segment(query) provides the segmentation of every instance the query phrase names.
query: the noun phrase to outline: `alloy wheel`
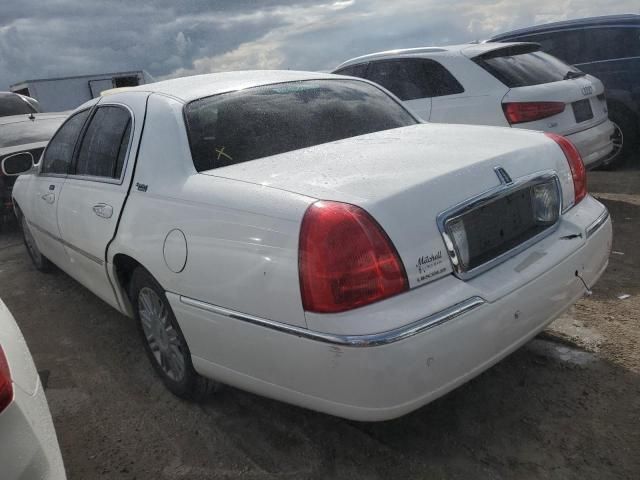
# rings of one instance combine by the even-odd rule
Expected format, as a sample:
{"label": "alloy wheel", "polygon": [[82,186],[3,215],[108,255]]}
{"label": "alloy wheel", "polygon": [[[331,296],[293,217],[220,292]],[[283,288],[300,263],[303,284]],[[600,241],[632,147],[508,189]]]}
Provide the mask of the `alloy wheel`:
{"label": "alloy wheel", "polygon": [[165,374],[172,380],[178,382],[182,381],[186,373],[185,356],[185,349],[178,333],[171,321],[168,309],[163,301],[155,291],[148,287],[143,287],[138,294],[138,311],[146,340],[157,363]]}

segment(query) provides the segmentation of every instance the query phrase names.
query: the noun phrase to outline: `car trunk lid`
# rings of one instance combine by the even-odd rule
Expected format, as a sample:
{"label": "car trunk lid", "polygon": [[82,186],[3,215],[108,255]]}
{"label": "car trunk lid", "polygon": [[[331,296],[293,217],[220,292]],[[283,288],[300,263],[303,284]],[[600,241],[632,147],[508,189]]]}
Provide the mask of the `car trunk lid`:
{"label": "car trunk lid", "polygon": [[501,185],[506,180],[495,173],[495,167],[501,167],[513,181],[542,172],[557,171],[567,202],[573,194],[568,166],[559,148],[551,141],[538,133],[480,126],[428,124],[421,124],[361,136],[216,169],[201,173],[277,188],[318,199],[351,203],[364,208],[379,222],[396,247],[406,269],[412,288],[453,272],[437,220],[438,214]]}

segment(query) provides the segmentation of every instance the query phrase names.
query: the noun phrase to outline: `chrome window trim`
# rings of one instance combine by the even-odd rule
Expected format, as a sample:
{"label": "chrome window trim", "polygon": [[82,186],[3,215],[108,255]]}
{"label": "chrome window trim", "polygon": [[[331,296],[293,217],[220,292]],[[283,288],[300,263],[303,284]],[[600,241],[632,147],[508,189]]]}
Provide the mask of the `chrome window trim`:
{"label": "chrome window trim", "polygon": [[606,223],[610,216],[609,212],[605,207],[605,210],[592,224],[587,227],[586,232],[586,239],[590,238],[600,227]]}
{"label": "chrome window trim", "polygon": [[[70,180],[77,180],[119,185],[123,184],[133,143],[135,123],[135,116],[133,110],[126,104],[114,102],[110,102],[108,103],[99,103],[95,105],[94,112],[92,112],[87,124],[86,127],[90,126],[96,112],[102,107],[117,107],[124,108],[129,114],[131,122],[131,131],[126,153],[125,160],[123,164],[121,173],[119,178],[85,175],[67,174],[66,177]],[[82,138],[78,146],[78,154],[84,140],[85,139],[86,129],[82,133]],[[75,155],[73,161],[73,165],[75,168],[77,161],[77,155]]]}
{"label": "chrome window trim", "polygon": [[[470,198],[438,214],[436,220],[454,271],[454,275],[463,280],[468,280],[490,269],[523,251],[552,233],[558,228],[560,218],[563,212],[562,191],[560,181],[555,171],[546,171],[524,177],[510,183],[502,183],[498,186],[485,192]],[[447,222],[473,210],[506,196],[516,191],[549,181],[553,180],[556,186],[559,201],[558,210],[558,220],[552,225],[515,247],[480,265],[469,270],[465,270],[460,264],[456,248],[447,231]]]}
{"label": "chrome window trim", "polygon": [[454,305],[404,326],[380,333],[360,335],[344,335],[319,332],[308,329],[250,315],[231,310],[184,296],[179,296],[180,303],[205,311],[225,316],[229,318],[242,321],[259,326],[307,339],[340,346],[351,347],[373,347],[386,345],[403,340],[424,332],[469,312],[486,303],[481,297],[475,296]]}

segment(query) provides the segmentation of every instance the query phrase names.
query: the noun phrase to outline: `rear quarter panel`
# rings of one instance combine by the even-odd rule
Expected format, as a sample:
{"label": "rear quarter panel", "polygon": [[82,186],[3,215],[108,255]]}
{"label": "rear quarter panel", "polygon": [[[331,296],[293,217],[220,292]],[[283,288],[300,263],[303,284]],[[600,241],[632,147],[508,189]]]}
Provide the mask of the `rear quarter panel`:
{"label": "rear quarter panel", "polygon": [[[126,254],[141,263],[167,291],[233,310],[300,326],[306,326],[300,299],[297,260],[299,227],[306,208],[313,200],[308,197],[254,184],[198,174],[193,167],[182,115],[182,103],[160,95],[152,95],[149,99],[146,121],[131,191],[123,212],[117,235],[107,251],[110,264],[117,253]],[[165,241],[169,233],[177,228],[185,235],[187,246],[186,264],[181,272],[172,271],[165,260]]]}

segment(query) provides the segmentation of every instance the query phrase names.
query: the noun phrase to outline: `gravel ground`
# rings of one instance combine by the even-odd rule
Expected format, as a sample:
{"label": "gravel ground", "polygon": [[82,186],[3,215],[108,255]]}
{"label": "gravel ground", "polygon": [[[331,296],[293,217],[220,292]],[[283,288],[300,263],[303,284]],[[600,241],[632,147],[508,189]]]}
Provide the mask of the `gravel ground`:
{"label": "gravel ground", "polygon": [[640,252],[638,248],[640,213],[640,170],[590,173],[590,190],[608,206],[614,220],[614,243],[609,267],[589,298],[582,299],[569,313],[555,322],[545,333],[469,383],[425,407],[401,419],[374,424],[352,422],[297,408],[227,387],[202,406],[188,403],[171,396],[153,375],[132,321],[120,315],[61,272],[43,275],[33,269],[18,234],[0,234],[0,295],[14,314],[30,346],[38,368],[49,376],[47,393],[69,478],[176,479],[243,478],[381,478],[569,479],[640,478]]}

